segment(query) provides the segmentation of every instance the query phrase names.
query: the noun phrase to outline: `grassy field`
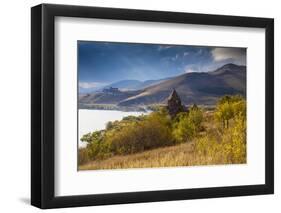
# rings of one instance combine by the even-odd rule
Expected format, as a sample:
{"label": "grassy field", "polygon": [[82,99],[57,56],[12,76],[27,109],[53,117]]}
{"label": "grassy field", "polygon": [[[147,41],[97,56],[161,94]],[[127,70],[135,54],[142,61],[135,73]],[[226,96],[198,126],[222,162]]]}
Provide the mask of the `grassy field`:
{"label": "grassy field", "polygon": [[83,165],[79,165],[79,170],[85,170],[108,169],[136,168],[168,167],[186,166],[209,165],[229,164],[232,162],[226,162],[219,159],[215,157],[198,155],[195,150],[195,145],[194,141],[189,143],[181,144],[169,147],[160,148],[135,154],[122,156],[115,156],[108,159],[103,160],[99,160],[93,161]]}
{"label": "grassy field", "polygon": [[104,160],[99,160],[88,163],[79,167],[80,170],[101,169],[109,169],[132,168],[136,168],[159,167],[163,167],[182,166],[195,165],[194,159],[195,161],[194,150],[194,143],[189,143],[187,144],[182,144],[174,146],[161,148],[156,149],[135,154],[123,156],[115,156],[111,158]]}

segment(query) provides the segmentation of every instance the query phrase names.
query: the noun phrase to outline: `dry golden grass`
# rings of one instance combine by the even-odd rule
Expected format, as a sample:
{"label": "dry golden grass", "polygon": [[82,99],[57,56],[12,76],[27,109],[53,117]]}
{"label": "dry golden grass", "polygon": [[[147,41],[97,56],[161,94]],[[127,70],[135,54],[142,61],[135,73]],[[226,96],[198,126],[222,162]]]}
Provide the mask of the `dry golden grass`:
{"label": "dry golden grass", "polygon": [[141,168],[164,167],[189,166],[204,165],[210,165],[227,164],[228,162],[221,161],[216,158],[212,158],[196,154],[194,142],[188,142],[190,143],[180,144],[175,146],[160,148],[135,154],[123,156],[115,156],[108,159],[103,160],[99,160],[93,161],[84,165],[79,165],[79,170],[87,170],[110,169],[135,168]]}

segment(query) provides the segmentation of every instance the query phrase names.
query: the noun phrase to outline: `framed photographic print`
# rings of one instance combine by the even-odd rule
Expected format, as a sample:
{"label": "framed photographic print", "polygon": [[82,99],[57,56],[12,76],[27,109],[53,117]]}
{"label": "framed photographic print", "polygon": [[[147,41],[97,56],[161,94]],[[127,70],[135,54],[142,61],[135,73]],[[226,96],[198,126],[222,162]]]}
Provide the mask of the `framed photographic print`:
{"label": "framed photographic print", "polygon": [[269,18],[261,18],[122,9],[42,4],[31,8],[31,73],[32,116],[31,165],[31,204],[41,208],[52,208],[189,199],[266,194],[272,194],[274,190],[274,154],[273,150],[274,128],[274,20]]}

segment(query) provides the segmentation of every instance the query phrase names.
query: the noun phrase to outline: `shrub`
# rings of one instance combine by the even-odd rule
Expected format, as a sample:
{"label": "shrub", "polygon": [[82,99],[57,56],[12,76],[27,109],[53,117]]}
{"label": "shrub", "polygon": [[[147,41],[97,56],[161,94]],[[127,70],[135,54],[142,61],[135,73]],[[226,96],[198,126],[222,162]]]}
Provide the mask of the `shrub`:
{"label": "shrub", "polygon": [[241,116],[236,118],[232,127],[224,131],[221,136],[219,140],[211,135],[206,135],[205,137],[199,138],[196,142],[195,149],[196,153],[206,159],[211,163],[217,164],[218,163],[246,163],[246,123]]}
{"label": "shrub", "polygon": [[234,124],[232,130],[231,128],[228,134],[232,135],[231,136],[231,141],[230,139],[231,147],[231,155],[230,157],[232,162],[235,163],[245,163],[246,159],[246,121],[243,116],[239,115],[239,116],[235,118]]}
{"label": "shrub", "polygon": [[102,159],[107,158],[113,155],[123,155],[130,154],[147,150],[155,148],[160,147],[166,146],[174,144],[174,140],[172,134],[171,125],[171,121],[166,111],[164,109],[159,112],[152,112],[150,115],[137,117],[133,116],[129,116],[120,121],[110,122],[107,125],[105,131],[98,131],[84,135],[80,140],[88,143],[86,148],[88,152],[87,154],[90,159]]}
{"label": "shrub", "polygon": [[103,130],[99,131],[96,131],[92,133],[88,133],[83,136],[82,136],[81,140],[82,142],[86,142],[88,143],[87,145],[91,144],[92,143],[99,143],[101,142],[103,138],[104,132]]}
{"label": "shrub", "polygon": [[190,112],[189,110],[188,118],[189,122],[194,126],[195,134],[200,131],[201,124],[203,120],[203,113],[201,109],[196,106],[196,107],[191,108]]}
{"label": "shrub", "polygon": [[78,161],[79,165],[82,165],[86,163],[90,160],[89,151],[87,148],[80,148],[78,153],[79,157],[78,155]]}
{"label": "shrub", "polygon": [[229,121],[235,117],[240,115],[244,117],[245,120],[246,116],[246,103],[244,99],[240,96],[225,96],[219,100],[217,106],[216,105],[215,116],[216,120],[217,120],[222,123],[222,128],[228,128],[229,126]]}
{"label": "shrub", "polygon": [[174,143],[171,132],[169,117],[162,113],[158,113],[154,112],[143,120],[138,122],[128,124],[119,130],[113,130],[106,133],[105,137],[104,142],[109,148],[110,152],[121,155],[134,153],[139,152],[146,150],[164,146],[172,145]]}
{"label": "shrub", "polygon": [[114,127],[113,122],[110,121],[106,123],[106,130],[109,130],[113,128]]}
{"label": "shrub", "polygon": [[189,121],[187,113],[183,113],[179,116],[178,120],[179,120],[178,122],[174,124],[173,131],[173,135],[176,140],[177,143],[181,143],[186,142],[193,138],[195,130],[194,124],[193,126]]}
{"label": "shrub", "polygon": [[235,102],[233,105],[234,116],[236,117],[240,117],[240,119],[244,120],[242,121],[246,120],[246,102],[245,100],[242,100]]}
{"label": "shrub", "polygon": [[194,138],[200,130],[201,128],[201,124],[203,120],[203,114],[201,108],[200,110],[197,106],[191,108],[187,114],[187,112],[183,113],[179,113],[177,117],[176,118],[177,122],[174,124],[173,129],[173,135],[178,143],[181,143],[186,142]]}

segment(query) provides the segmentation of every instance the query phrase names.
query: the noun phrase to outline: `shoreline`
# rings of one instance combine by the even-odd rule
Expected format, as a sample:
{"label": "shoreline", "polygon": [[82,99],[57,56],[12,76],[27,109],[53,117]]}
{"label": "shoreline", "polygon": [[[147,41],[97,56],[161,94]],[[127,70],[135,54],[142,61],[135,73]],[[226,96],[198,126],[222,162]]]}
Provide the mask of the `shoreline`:
{"label": "shoreline", "polygon": [[123,106],[119,106],[112,104],[101,104],[89,105],[85,105],[79,104],[78,106],[78,110],[103,110],[114,111],[131,112],[145,112],[154,111],[158,108],[154,106],[135,106],[129,107]]}
{"label": "shoreline", "polygon": [[[78,106],[78,110],[104,110],[113,111],[132,112],[151,112],[159,110],[159,108],[164,107],[167,105],[160,105],[140,106],[129,106],[131,107],[124,106],[120,106],[113,104],[93,104],[89,105],[83,104],[79,104]],[[216,107],[212,105],[197,105],[207,110],[212,110]],[[185,105],[185,106],[187,109],[193,105]]]}

